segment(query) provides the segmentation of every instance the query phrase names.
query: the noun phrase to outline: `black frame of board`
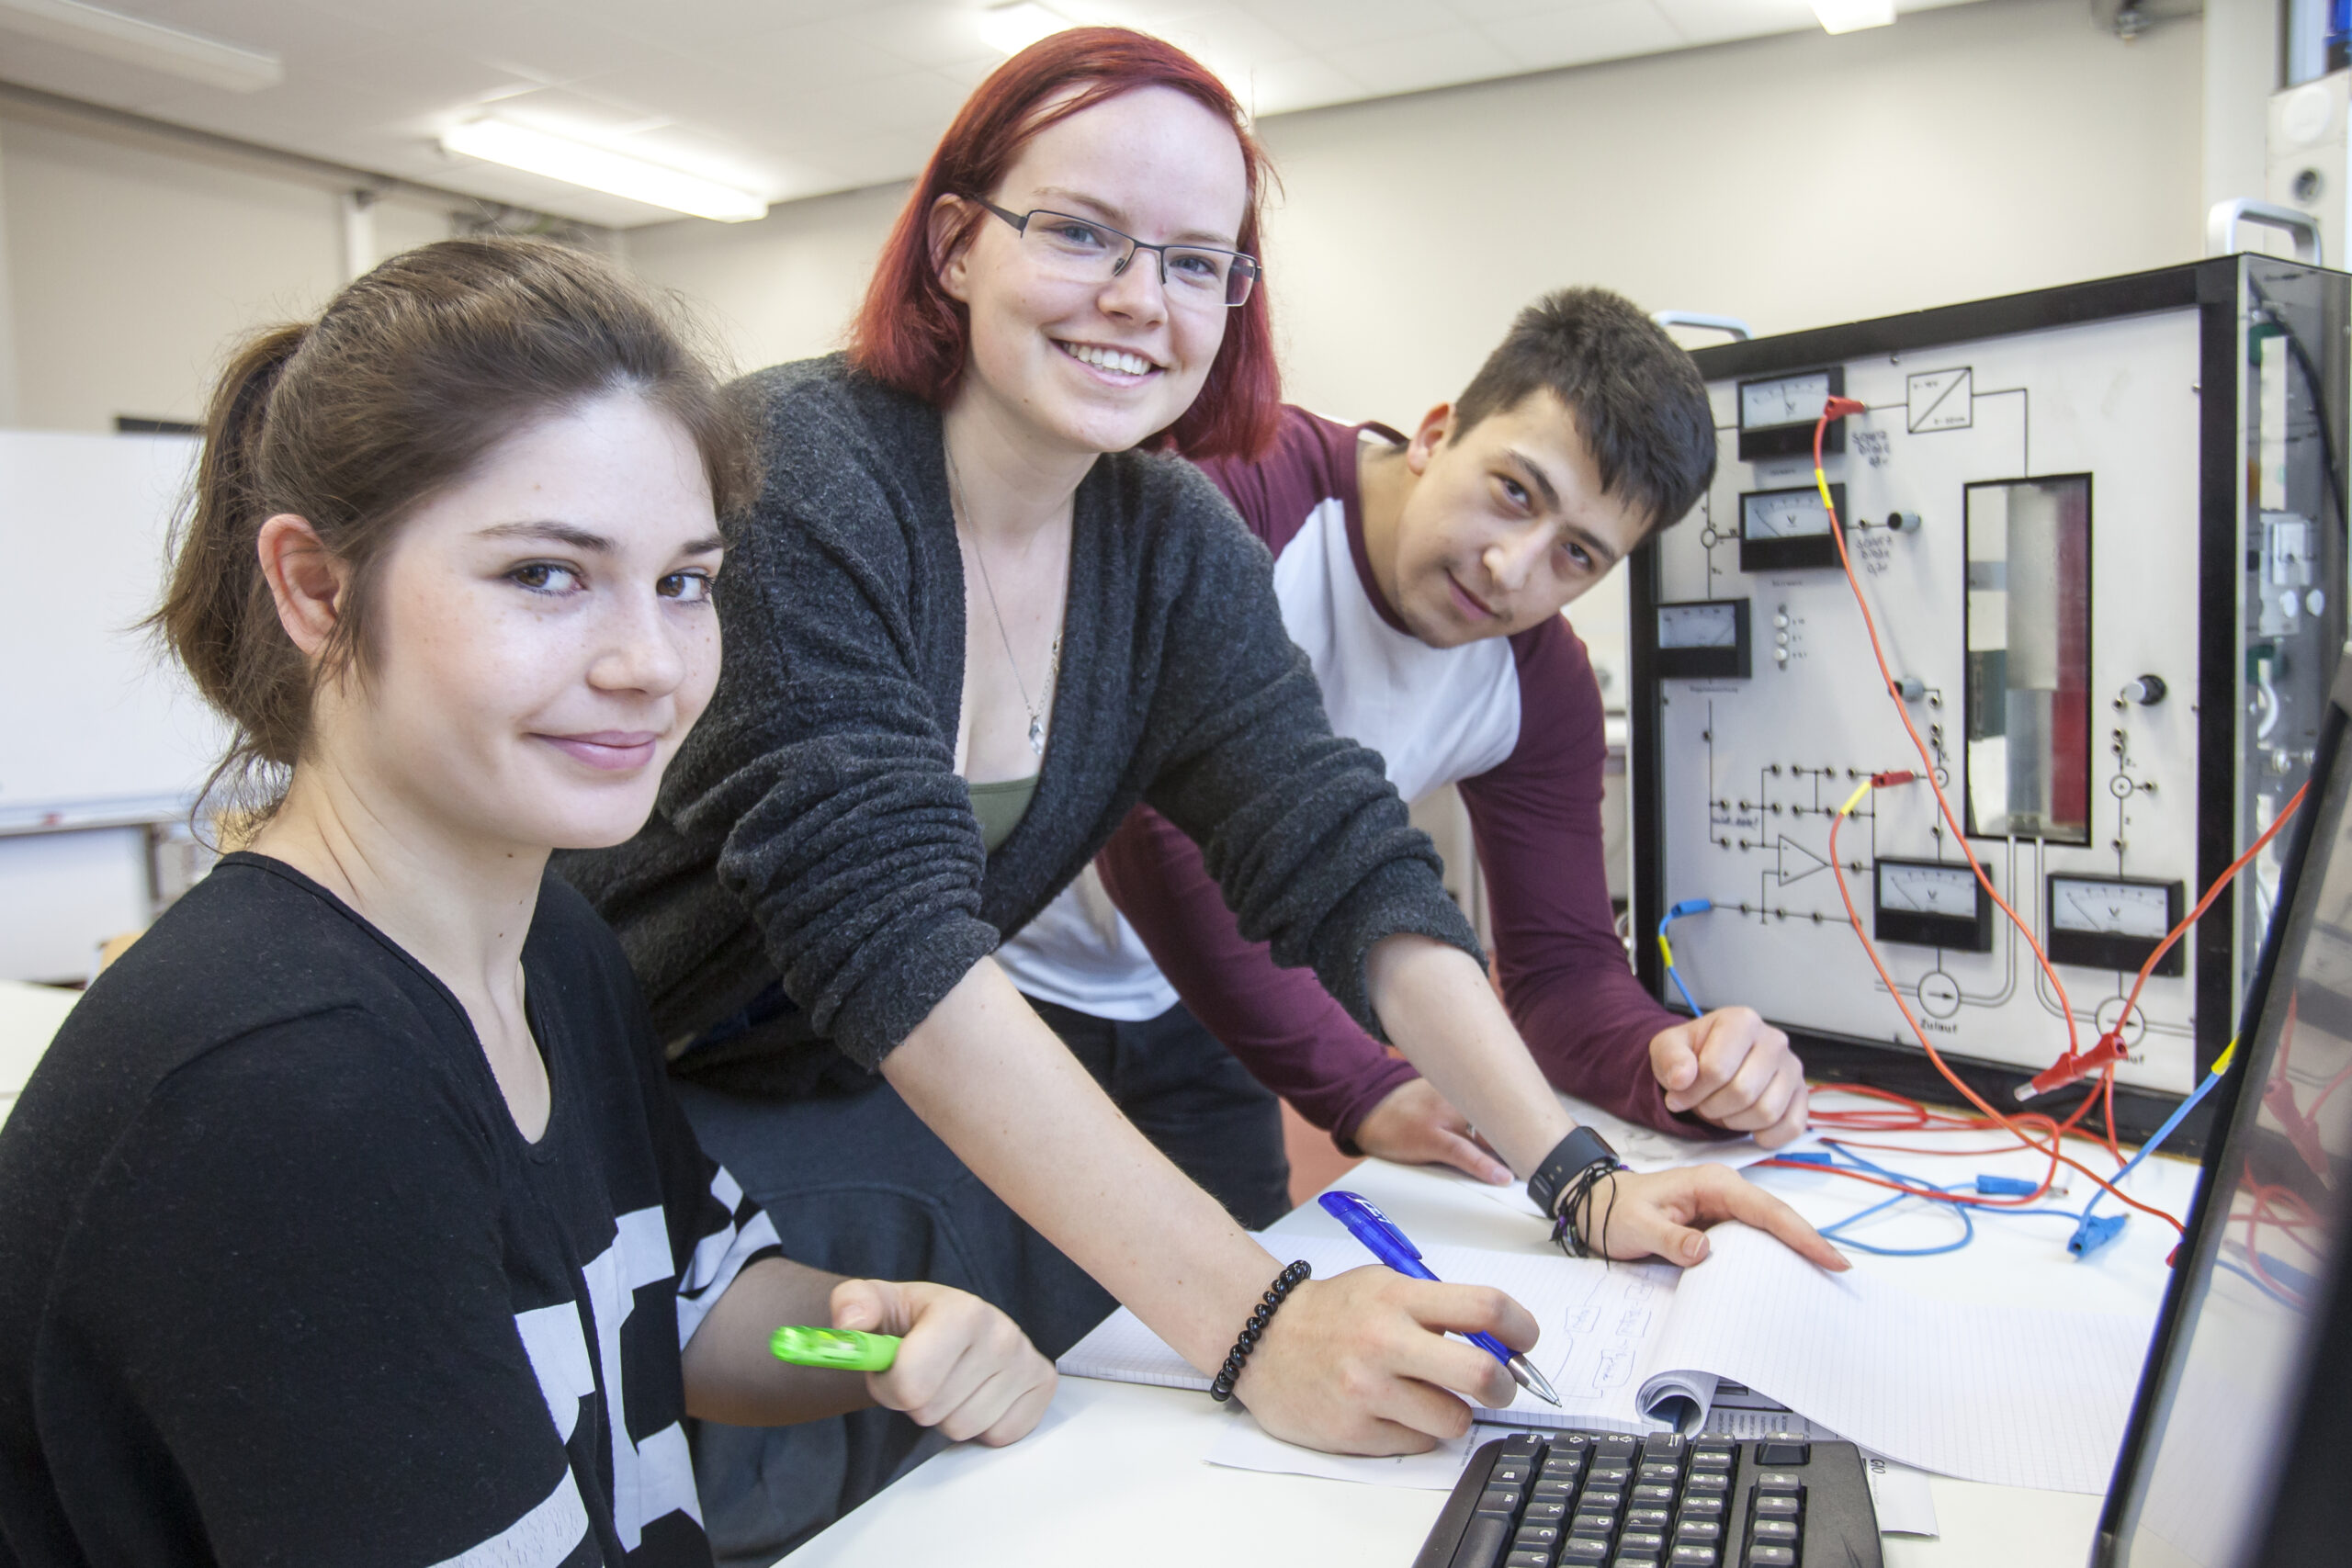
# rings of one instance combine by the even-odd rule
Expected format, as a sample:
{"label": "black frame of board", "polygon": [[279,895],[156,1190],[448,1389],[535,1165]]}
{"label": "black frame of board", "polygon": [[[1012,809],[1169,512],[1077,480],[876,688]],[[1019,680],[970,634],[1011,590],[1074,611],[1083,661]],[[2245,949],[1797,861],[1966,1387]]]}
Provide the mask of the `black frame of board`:
{"label": "black frame of board", "polygon": [[[2240,305],[2248,265],[2309,267],[2267,256],[2233,255],[2124,276],[1695,350],[1692,355],[1707,382],[1755,380],[1880,355],[1904,354],[2046,329],[2193,308],[2199,314],[2199,688],[2206,692],[2233,689],[2237,660],[2235,620],[2242,551],[2235,451],[2240,425]],[[1642,822],[1657,822],[1661,811],[1654,607],[1659,601],[1655,538],[1635,550],[1628,562],[1632,675],[1630,805],[1634,818],[1633,913],[1636,931],[1653,928],[1664,908],[1663,868]],[[1953,1092],[1918,1046],[1899,1038],[1874,1040],[1789,1028],[1812,1077],[1863,1083],[1928,1100],[1950,1103]],[[2227,1044],[2236,1002],[2233,891],[2224,889],[2188,940],[2197,944],[2195,1066],[2202,1077]],[[2210,886],[2234,859],[2235,769],[2202,769],[2198,788],[2197,886]],[[2118,1084],[2113,1096],[2119,1133],[2143,1138],[2177,1107],[2182,1097]],[[1943,1052],[1945,1059],[1976,1093],[2006,1105],[2031,1070]],[[2233,756],[2238,744],[2232,703],[2203,702],[2198,706],[2199,755]],[[2212,1124],[2212,1107],[2201,1104],[2172,1136],[2169,1145],[2185,1153],[2202,1149]],[[1635,942],[1635,971],[1651,994],[1667,1002],[1666,977],[1654,943]],[[2082,1084],[2037,1098],[2031,1109],[2064,1116],[2092,1090]]]}

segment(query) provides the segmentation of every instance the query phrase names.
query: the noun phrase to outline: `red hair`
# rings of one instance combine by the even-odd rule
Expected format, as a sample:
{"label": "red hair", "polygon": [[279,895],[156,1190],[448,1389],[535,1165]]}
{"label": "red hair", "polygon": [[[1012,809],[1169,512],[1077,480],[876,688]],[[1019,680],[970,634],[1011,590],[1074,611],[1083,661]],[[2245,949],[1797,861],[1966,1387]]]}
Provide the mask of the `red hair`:
{"label": "red hair", "polygon": [[[1238,102],[1221,81],[1188,54],[1163,40],[1125,28],[1090,26],[1054,34],[1015,55],[994,72],[964,105],[927,164],[886,243],[850,332],[850,362],[885,383],[938,406],[952,399],[965,368],[968,347],[968,318],[940,284],[929,234],[930,217],[939,196],[989,197],[1027,142],[1046,129],[1106,100],[1145,86],[1165,86],[1185,94],[1230,123],[1243,152],[1248,199],[1236,243],[1242,252],[1261,256],[1261,206],[1270,165]],[[1192,457],[1257,455],[1272,437],[1280,390],[1263,277],[1244,304],[1230,310],[1224,337],[1198,396],[1179,419],[1149,442]],[[975,206],[948,239],[948,250],[967,243],[988,214]],[[1039,105],[1075,85],[1081,89],[1041,112]]]}

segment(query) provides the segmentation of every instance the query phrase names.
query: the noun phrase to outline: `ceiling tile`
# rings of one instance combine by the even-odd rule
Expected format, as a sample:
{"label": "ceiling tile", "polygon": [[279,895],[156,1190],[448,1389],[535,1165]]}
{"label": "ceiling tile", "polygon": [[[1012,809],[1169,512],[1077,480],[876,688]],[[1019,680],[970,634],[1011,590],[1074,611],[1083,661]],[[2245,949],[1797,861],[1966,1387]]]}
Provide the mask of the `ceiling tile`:
{"label": "ceiling tile", "polygon": [[1658,9],[1686,43],[1695,44],[1760,36],[1814,27],[1817,24],[1807,0],[1653,0]]}
{"label": "ceiling tile", "polygon": [[486,7],[468,24],[443,36],[441,41],[469,57],[513,74],[544,83],[561,83],[627,69],[645,57],[647,47],[643,39],[590,17],[574,14],[569,7],[544,6],[524,8]]}
{"label": "ceiling tile", "polygon": [[913,3],[862,6],[839,17],[834,24],[849,37],[884,51],[909,65],[933,69],[977,65],[990,71],[1006,57],[982,39],[974,19],[979,6],[953,0],[917,0]]}
{"label": "ceiling tile", "polygon": [[1325,58],[1310,57],[1253,65],[1246,79],[1228,83],[1253,116],[1263,116],[1356,100],[1371,95],[1372,89]]}
{"label": "ceiling tile", "polygon": [[1375,94],[1396,94],[1507,74],[1516,69],[1509,53],[1490,39],[1473,30],[1462,29],[1351,45],[1326,51],[1328,60]]}
{"label": "ceiling tile", "polygon": [[1503,49],[1512,72],[1529,72],[1675,49],[1683,43],[1670,22],[1651,0],[1598,0],[1594,3],[1491,24],[1483,30]]}

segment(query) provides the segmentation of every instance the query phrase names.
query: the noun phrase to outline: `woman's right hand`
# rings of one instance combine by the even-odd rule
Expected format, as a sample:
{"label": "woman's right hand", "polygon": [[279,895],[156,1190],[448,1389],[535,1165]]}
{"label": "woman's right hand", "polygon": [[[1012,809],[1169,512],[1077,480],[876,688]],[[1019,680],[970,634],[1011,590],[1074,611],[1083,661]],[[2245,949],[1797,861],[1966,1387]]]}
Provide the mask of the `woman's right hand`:
{"label": "woman's right hand", "polygon": [[1468,1432],[1473,1406],[1505,1408],[1519,1391],[1500,1361],[1463,1339],[1444,1337],[1483,1331],[1521,1352],[1535,1346],[1539,1331],[1533,1316],[1504,1292],[1488,1287],[1418,1280],[1376,1264],[1296,1286],[1273,1316],[1236,1385],[1236,1394],[1269,1434],[1323,1451],[1371,1455],[1418,1453]]}

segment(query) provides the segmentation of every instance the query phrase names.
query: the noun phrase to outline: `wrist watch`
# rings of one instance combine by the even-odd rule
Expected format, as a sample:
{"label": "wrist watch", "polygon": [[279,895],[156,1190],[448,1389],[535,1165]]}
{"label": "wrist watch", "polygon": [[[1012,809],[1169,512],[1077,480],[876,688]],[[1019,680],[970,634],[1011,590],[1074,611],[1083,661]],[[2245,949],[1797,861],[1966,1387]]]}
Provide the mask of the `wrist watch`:
{"label": "wrist watch", "polygon": [[1526,1190],[1544,1215],[1556,1218],[1555,1209],[1561,1195],[1582,1171],[1599,1163],[1614,1169],[1622,1166],[1615,1150],[1589,1126],[1578,1125],[1564,1137],[1548,1154],[1527,1182]]}

